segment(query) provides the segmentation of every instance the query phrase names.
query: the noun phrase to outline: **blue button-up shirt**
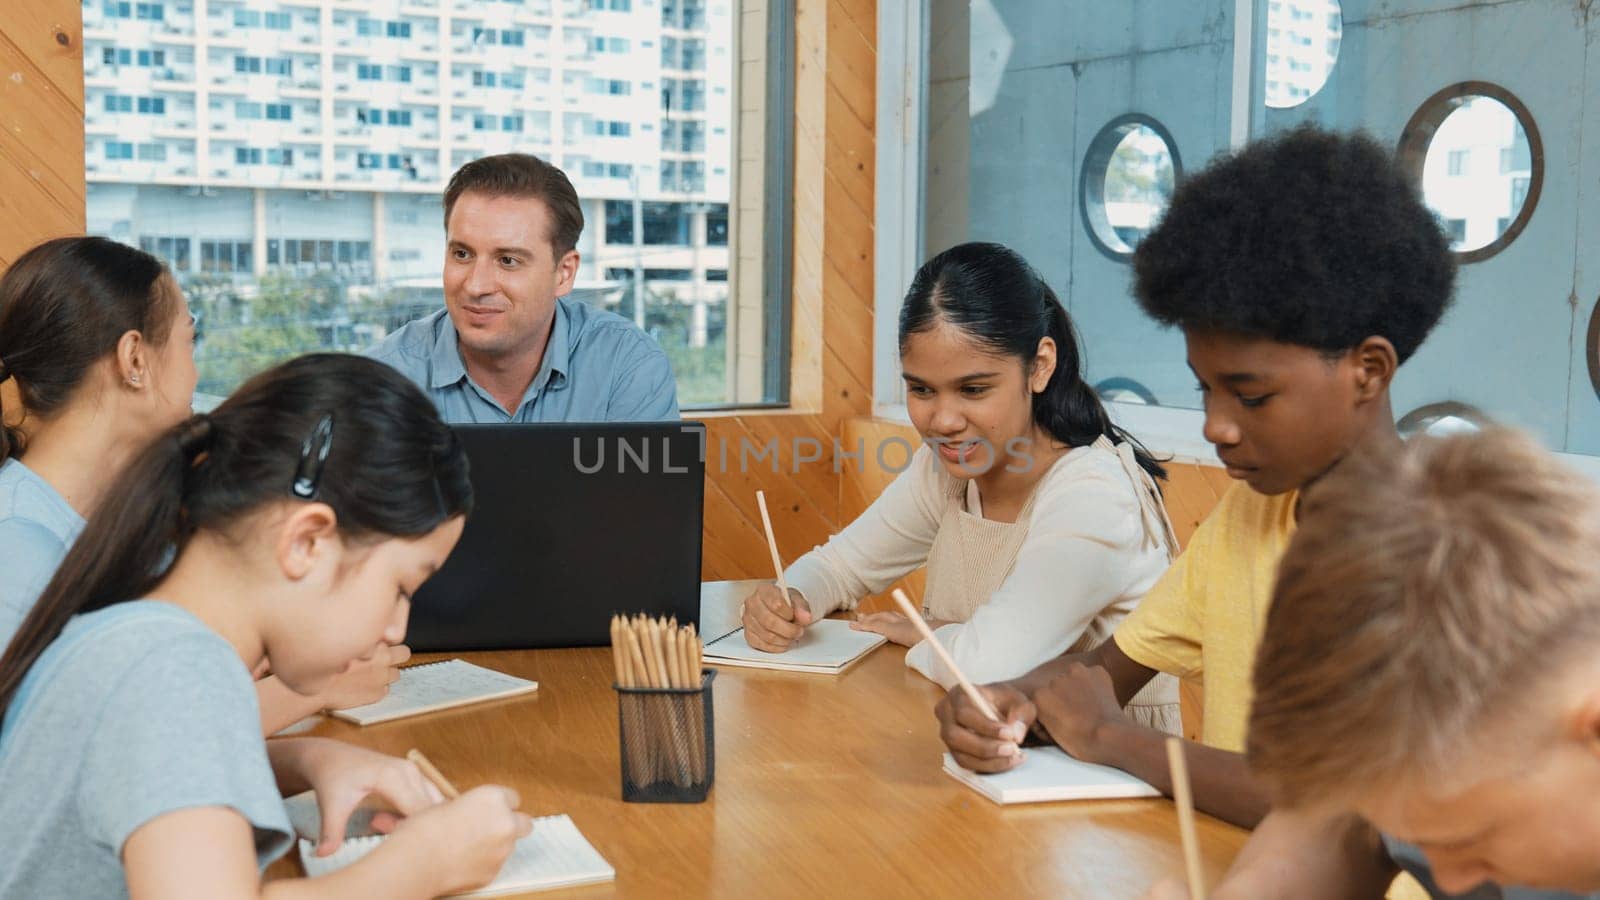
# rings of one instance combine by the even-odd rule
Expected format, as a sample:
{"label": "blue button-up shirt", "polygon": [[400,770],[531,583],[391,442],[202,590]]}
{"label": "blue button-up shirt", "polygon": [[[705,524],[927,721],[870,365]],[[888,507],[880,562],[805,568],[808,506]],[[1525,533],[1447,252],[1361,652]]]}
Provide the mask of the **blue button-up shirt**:
{"label": "blue button-up shirt", "polygon": [[392,366],[417,384],[433,400],[442,418],[448,423],[521,423],[679,420],[675,380],[667,356],[651,338],[626,319],[578,301],[558,297],[553,328],[540,368],[515,410],[505,409],[491,394],[468,375],[457,344],[457,333],[446,309],[406,324],[367,351],[368,356]]}

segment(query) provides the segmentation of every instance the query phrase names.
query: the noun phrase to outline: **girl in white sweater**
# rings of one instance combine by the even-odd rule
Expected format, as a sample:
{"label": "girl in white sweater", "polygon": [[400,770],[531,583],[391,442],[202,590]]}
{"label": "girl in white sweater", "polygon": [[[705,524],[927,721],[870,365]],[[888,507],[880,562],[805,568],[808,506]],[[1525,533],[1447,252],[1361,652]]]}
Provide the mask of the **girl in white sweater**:
{"label": "girl in white sweater", "polygon": [[[795,562],[785,573],[793,603],[786,603],[774,585],[764,586],[745,601],[741,617],[751,646],[779,653],[801,638],[807,625],[836,610],[847,610],[922,565],[929,567],[923,614],[968,677],[980,684],[1015,677],[1060,654],[1085,650],[1105,641],[1165,569],[1177,547],[1154,479],[1165,475],[1161,467],[1113,423],[1081,373],[1076,337],[1066,312],[1052,290],[1018,254],[997,244],[969,243],[942,252],[918,270],[900,314],[899,339],[910,418],[925,443],[883,495],[841,533]],[[868,615],[854,625],[910,647],[906,664],[948,688],[956,680],[901,614],[893,612]],[[1179,733],[1176,681],[1161,676],[1131,701],[1129,709],[1143,724]]]}

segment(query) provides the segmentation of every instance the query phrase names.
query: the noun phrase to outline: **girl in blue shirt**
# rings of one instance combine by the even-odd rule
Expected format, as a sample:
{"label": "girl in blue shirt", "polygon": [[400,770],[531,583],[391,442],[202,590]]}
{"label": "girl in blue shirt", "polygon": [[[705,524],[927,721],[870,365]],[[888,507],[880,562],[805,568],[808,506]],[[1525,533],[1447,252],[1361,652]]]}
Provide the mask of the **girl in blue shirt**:
{"label": "girl in blue shirt", "polygon": [[[473,500],[465,453],[419,390],[380,362],[326,353],[301,357],[255,377],[210,415],[194,416],[153,441],[116,478],[0,661],[0,839],[7,851],[0,896],[178,898],[293,896],[416,898],[453,894],[491,881],[530,822],[513,791],[490,784],[447,803],[412,763],[325,739],[261,739],[250,673],[266,662],[290,690],[314,696],[352,662],[403,636],[411,596],[451,552]],[[391,838],[363,859],[325,878],[260,884],[260,870],[289,846],[291,833],[279,792],[316,790],[325,854],[341,841],[351,811],[369,794],[383,799],[405,818],[384,817]]]}
{"label": "girl in blue shirt", "polygon": [[[111,482],[135,453],[188,415],[196,383],[195,324],[176,281],[156,256],[98,236],[49,240],[23,254],[0,280],[0,382],[9,382],[21,399],[21,410],[0,408],[0,489],[0,627],[0,649],[8,643]],[[385,646],[335,681],[321,697],[301,697],[270,676],[258,682],[264,729],[271,733],[322,708],[355,706],[380,700],[410,650]]]}

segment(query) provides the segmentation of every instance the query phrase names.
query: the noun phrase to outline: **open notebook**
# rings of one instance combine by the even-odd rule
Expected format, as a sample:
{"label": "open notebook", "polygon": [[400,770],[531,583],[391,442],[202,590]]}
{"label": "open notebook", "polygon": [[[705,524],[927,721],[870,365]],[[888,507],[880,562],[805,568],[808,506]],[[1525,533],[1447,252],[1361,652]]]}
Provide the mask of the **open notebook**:
{"label": "open notebook", "polygon": [[384,698],[372,704],[330,712],[333,716],[362,726],[474,703],[514,696],[536,690],[537,682],[511,676],[457,659],[403,668]]}
{"label": "open notebook", "polygon": [[[614,881],[615,870],[589,843],[567,815],[534,818],[532,833],[518,841],[499,874],[489,885],[451,897],[482,897],[519,893]],[[316,857],[316,842],[303,839],[299,842],[300,859],[309,878],[325,875],[348,866],[374,850],[385,840],[385,836],[372,835],[347,839],[338,851],[327,857]]]}
{"label": "open notebook", "polygon": [[810,626],[800,641],[785,652],[774,654],[751,648],[745,639],[743,628],[705,645],[705,662],[713,665],[740,666],[791,671],[836,674],[844,671],[887,640],[882,635],[852,630],[848,621],[824,618]]}
{"label": "open notebook", "polygon": [[949,753],[944,755],[944,769],[947,774],[997,803],[1005,804],[1073,800],[1137,798],[1160,796],[1160,792],[1145,782],[1121,770],[1079,761],[1055,747],[1027,748],[1023,764],[1007,773],[981,774],[960,767]]}

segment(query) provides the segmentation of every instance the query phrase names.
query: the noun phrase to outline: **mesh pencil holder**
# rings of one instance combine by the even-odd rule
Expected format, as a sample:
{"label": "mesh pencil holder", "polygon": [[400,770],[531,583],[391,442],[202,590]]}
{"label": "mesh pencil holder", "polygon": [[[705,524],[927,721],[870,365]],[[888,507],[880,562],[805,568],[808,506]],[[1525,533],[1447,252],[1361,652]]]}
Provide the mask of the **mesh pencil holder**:
{"label": "mesh pencil holder", "polygon": [[712,684],[717,670],[704,668],[699,688],[678,689],[630,688],[613,685],[618,694],[622,800],[630,802],[704,802],[714,780],[714,742]]}

